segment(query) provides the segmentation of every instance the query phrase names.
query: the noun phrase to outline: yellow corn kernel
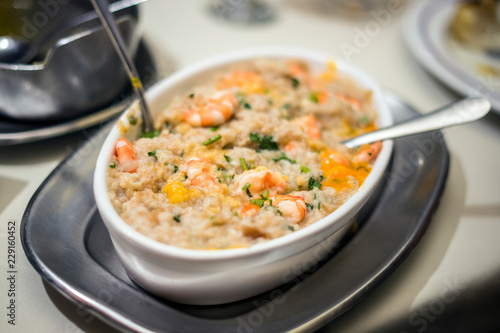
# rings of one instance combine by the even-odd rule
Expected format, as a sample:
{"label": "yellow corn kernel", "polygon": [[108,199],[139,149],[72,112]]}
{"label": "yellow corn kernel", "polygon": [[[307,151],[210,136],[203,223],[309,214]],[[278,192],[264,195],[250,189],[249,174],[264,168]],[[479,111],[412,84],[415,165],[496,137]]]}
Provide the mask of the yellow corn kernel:
{"label": "yellow corn kernel", "polygon": [[327,149],[327,145],[322,141],[320,140],[316,140],[307,138],[306,141],[309,147],[314,150],[319,151],[323,151],[321,150]]}
{"label": "yellow corn kernel", "polygon": [[336,64],[334,61],[330,61],[328,62],[327,63],[327,69],[322,73],[321,73],[320,77],[323,81],[327,82],[331,82],[332,81],[336,78],[336,74],[337,68]]}
{"label": "yellow corn kernel", "polygon": [[162,188],[162,192],[167,194],[168,200],[169,198],[170,203],[174,203],[173,204],[185,201],[189,199],[189,192],[182,183],[178,180],[174,180],[169,182]]}

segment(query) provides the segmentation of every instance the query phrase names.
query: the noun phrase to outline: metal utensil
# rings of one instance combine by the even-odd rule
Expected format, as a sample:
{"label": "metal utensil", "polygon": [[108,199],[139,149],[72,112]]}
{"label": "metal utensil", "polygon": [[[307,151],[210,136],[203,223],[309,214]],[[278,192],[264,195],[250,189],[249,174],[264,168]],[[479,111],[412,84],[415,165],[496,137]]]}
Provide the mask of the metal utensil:
{"label": "metal utensil", "polygon": [[467,98],[457,102],[443,107],[437,110],[420,117],[388,127],[379,129],[341,142],[349,148],[354,148],[361,145],[378,141],[410,135],[444,128],[474,121],[479,119],[486,115],[491,110],[491,104],[487,99],[481,98]]}
{"label": "metal utensil", "polygon": [[144,94],[144,89],[138,73],[132,60],[128,54],[126,47],[122,39],[115,22],[114,19],[108,9],[108,4],[106,0],[91,0],[92,3],[100,19],[118,54],[121,61],[125,68],[133,88],[139,99],[143,123],[143,131],[150,131],[154,130],[152,117],[146,102]]}
{"label": "metal utensil", "polygon": [[26,59],[31,59],[35,57],[36,53],[34,49],[30,47],[29,43],[25,40],[18,37],[10,36],[0,36],[0,63],[22,63],[26,61]]}

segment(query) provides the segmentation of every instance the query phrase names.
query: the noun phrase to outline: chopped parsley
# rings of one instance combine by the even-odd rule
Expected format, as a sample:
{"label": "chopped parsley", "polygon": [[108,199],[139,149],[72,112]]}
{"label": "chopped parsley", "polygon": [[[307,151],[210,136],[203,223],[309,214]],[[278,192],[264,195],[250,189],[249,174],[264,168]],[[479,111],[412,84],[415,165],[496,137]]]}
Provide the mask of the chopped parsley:
{"label": "chopped parsley", "polygon": [[310,97],[309,95],[309,100],[314,103],[319,103],[318,95],[315,93],[311,93]]}
{"label": "chopped parsley", "polygon": [[136,125],[138,121],[138,118],[134,116],[130,116],[129,115],[128,120],[131,125]]}
{"label": "chopped parsley", "polygon": [[157,161],[158,160],[158,156],[157,158],[156,153],[157,151],[155,150],[153,151],[151,151],[147,153],[149,157],[150,156],[154,157]]}
{"label": "chopped parsley", "polygon": [[261,194],[261,198],[252,200],[250,200],[250,203],[257,206],[262,207],[263,207],[267,200],[272,207],[272,201],[273,200],[269,199],[269,190],[266,190]]}
{"label": "chopped parsley", "polygon": [[229,164],[231,162],[231,158],[228,156],[224,154],[224,157]]}
{"label": "chopped parsley", "polygon": [[243,105],[245,109],[252,109],[251,105],[247,102],[244,102]]}
{"label": "chopped parsley", "polygon": [[116,166],[116,161],[113,162],[113,163],[108,166],[111,168],[115,168]]}
{"label": "chopped parsley", "polygon": [[194,93],[192,93],[189,95],[189,99],[190,97],[191,99],[194,97]]}
{"label": "chopped parsley", "polygon": [[173,217],[174,221],[177,221],[175,222],[180,223],[180,218],[179,214],[174,214]]}
{"label": "chopped parsley", "polygon": [[259,145],[259,149],[272,150],[278,150],[278,146],[276,142],[273,141],[273,137],[268,135],[261,136],[259,133],[251,133],[250,132],[249,137],[251,141],[256,143]]}
{"label": "chopped parsley", "polygon": [[363,169],[367,172],[369,172],[369,169],[367,167],[363,166],[359,166],[356,168],[356,172],[357,171],[361,169]]}
{"label": "chopped parsley", "polygon": [[277,162],[281,160],[285,160],[291,163],[292,164],[296,164],[296,160],[292,160],[285,155],[286,154],[282,152],[280,156],[276,158],[273,158],[273,161]]}
{"label": "chopped parsley", "polygon": [[360,118],[360,122],[365,125],[367,125],[371,123],[371,122],[370,118],[366,115],[362,115]]}
{"label": "chopped parsley", "polygon": [[306,203],[306,207],[311,210],[315,209],[314,208],[314,206],[308,203]]}
{"label": "chopped parsley", "polygon": [[310,177],[308,184],[308,188],[309,190],[313,190],[316,186],[319,189],[321,189],[322,185],[317,180],[312,177]]}
{"label": "chopped parsley", "polygon": [[222,138],[220,134],[217,135],[207,140],[202,143],[205,146],[207,146],[221,139]]}
{"label": "chopped parsley", "polygon": [[259,199],[250,200],[250,202],[252,205],[256,205],[257,206],[262,207],[264,204],[268,199],[263,198],[259,198]]}
{"label": "chopped parsley", "polygon": [[243,170],[244,171],[245,171],[249,170],[248,166],[244,158],[240,158],[240,163]]}
{"label": "chopped parsley", "polygon": [[294,89],[298,88],[300,84],[300,82],[297,78],[293,77],[291,78],[292,82],[292,85]]}
{"label": "chopped parsley", "polygon": [[178,170],[180,168],[176,165],[174,165],[174,172],[175,174]]}
{"label": "chopped parsley", "polygon": [[293,226],[288,225],[287,228],[289,230],[293,232],[294,231],[295,231]]}
{"label": "chopped parsley", "polygon": [[241,189],[245,192],[246,192],[249,197],[252,197],[252,195],[249,190],[249,188],[251,185],[250,183],[246,183],[244,187]]}
{"label": "chopped parsley", "polygon": [[160,135],[161,134],[161,130],[155,130],[151,131],[144,132],[139,136],[142,138],[149,138],[151,139]]}
{"label": "chopped parsley", "polygon": [[219,126],[213,126],[215,127],[211,127],[210,130],[212,132],[218,131],[217,130],[221,127]]}
{"label": "chopped parsley", "polygon": [[304,166],[300,166],[300,172],[303,173],[307,173],[311,171],[308,167]]}
{"label": "chopped parsley", "polygon": [[287,103],[286,103],[282,105],[282,109],[287,110],[291,108],[292,106],[291,104]]}

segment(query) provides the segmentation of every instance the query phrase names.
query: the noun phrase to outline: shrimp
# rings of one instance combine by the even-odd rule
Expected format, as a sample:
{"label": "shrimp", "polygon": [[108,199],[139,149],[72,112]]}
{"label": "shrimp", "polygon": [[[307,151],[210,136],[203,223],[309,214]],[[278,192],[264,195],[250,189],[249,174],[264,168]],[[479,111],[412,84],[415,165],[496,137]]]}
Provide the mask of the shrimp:
{"label": "shrimp", "polygon": [[371,161],[377,157],[380,152],[382,148],[382,143],[383,142],[379,141],[368,145],[367,148],[360,150],[353,158],[353,162],[358,163],[367,163]]}
{"label": "shrimp", "polygon": [[[321,140],[321,133],[317,125],[315,117],[311,114],[309,115],[296,118],[291,122],[300,126],[305,133],[310,139],[317,140]],[[284,151],[294,151],[301,144],[296,141],[289,141],[284,147]]]}
{"label": "shrimp", "polygon": [[262,93],[264,89],[263,85],[263,81],[261,77],[257,74],[253,72],[243,71],[235,71],[226,75],[221,81],[218,86],[218,89],[221,90],[235,88],[241,89],[244,93],[251,94],[255,94]]}
{"label": "shrimp", "polygon": [[287,65],[291,76],[294,78],[299,80],[299,82],[303,83],[310,89],[319,89],[320,85],[310,74],[306,64],[301,62],[295,61],[290,61]]}
{"label": "shrimp", "polygon": [[[285,217],[288,221],[294,224],[299,222],[304,219],[306,211],[305,199],[299,196],[285,195],[273,195],[263,205],[268,206],[271,201],[272,206],[276,208],[280,212],[281,216]],[[243,216],[250,216],[255,214],[260,210],[260,206],[252,204],[253,203],[249,202],[245,204],[240,213]]]}
{"label": "shrimp", "polygon": [[253,197],[265,190],[269,190],[273,194],[283,192],[286,188],[287,183],[285,177],[279,173],[273,172],[262,166],[260,166],[255,169],[245,171],[241,174],[236,177],[235,181],[238,185],[238,189],[244,188],[246,184],[250,184],[248,190]]}
{"label": "shrimp", "polygon": [[247,202],[243,207],[239,214],[242,216],[249,216],[253,215],[259,211],[260,207],[249,202]]}
{"label": "shrimp", "polygon": [[341,166],[349,167],[349,163],[345,156],[336,150],[330,149],[327,150],[323,151],[321,155],[321,159],[324,161],[325,165],[326,166],[331,163],[336,164],[343,165]]}
{"label": "shrimp", "polygon": [[193,157],[186,163],[187,169],[187,174],[188,178],[191,182],[191,185],[199,187],[212,187],[218,184],[216,178],[211,174],[210,170],[212,165],[209,161],[204,160],[197,157]]}
{"label": "shrimp", "polygon": [[138,167],[138,162],[136,158],[136,154],[134,150],[133,146],[126,138],[121,138],[116,141],[115,148],[116,152],[118,161],[123,171],[132,173],[136,171]]}
{"label": "shrimp", "polygon": [[275,195],[270,197],[270,199],[272,202],[272,206],[276,208],[281,212],[282,216],[294,224],[299,222],[303,220],[305,216],[306,210],[305,199],[299,196],[287,195]]}
{"label": "shrimp", "polygon": [[202,106],[191,109],[186,109],[183,114],[183,119],[192,126],[199,127],[215,126],[220,125],[227,121],[233,115],[234,111],[238,104],[233,94],[226,92],[218,92],[211,98],[210,98],[207,104]]}
{"label": "shrimp", "polygon": [[351,96],[346,96],[346,95],[342,93],[338,93],[335,95],[338,99],[350,104],[355,110],[361,110],[362,106],[361,102],[356,98]]}
{"label": "shrimp", "polygon": [[321,134],[319,129],[315,118],[314,115],[310,114],[311,115],[304,116],[297,118],[296,118],[295,122],[299,123],[301,127],[309,138],[316,140],[321,140]]}

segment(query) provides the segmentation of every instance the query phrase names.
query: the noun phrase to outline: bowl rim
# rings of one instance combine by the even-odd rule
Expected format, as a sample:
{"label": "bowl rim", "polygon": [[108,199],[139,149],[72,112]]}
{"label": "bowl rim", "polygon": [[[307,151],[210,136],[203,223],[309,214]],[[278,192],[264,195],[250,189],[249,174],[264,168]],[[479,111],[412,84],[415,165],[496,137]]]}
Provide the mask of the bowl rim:
{"label": "bowl rim", "polygon": [[[101,215],[107,215],[103,219],[106,226],[113,238],[115,232],[122,233],[127,241],[131,241],[142,249],[158,255],[179,259],[193,261],[217,261],[223,259],[239,259],[261,255],[321,234],[326,230],[342,222],[355,207],[360,207],[371,194],[376,184],[380,181],[389,162],[392,152],[393,144],[392,140],[385,140],[381,151],[375,162],[371,171],[358,191],[333,212],[305,228],[278,238],[244,248],[217,250],[189,249],[162,243],[140,233],[133,228],[120,217],[114,208],[108,195],[107,173],[114,144],[118,138],[124,136],[118,131],[117,126],[113,126],[101,148],[96,164],[93,189],[98,209]],[[171,88],[203,70],[208,70],[235,63],[261,58],[272,58],[281,59],[292,58],[301,59],[307,62],[325,64],[329,61],[334,61],[338,71],[353,79],[359,86],[372,91],[373,101],[378,116],[378,120],[382,119],[388,125],[392,124],[392,116],[377,82],[367,74],[356,67],[321,51],[305,48],[282,46],[261,46],[230,51],[215,55],[182,68],[151,87],[145,95],[148,100],[155,100],[167,89]],[[126,118],[129,111],[134,109],[135,103],[126,109],[115,123]],[[326,239],[328,235],[324,235],[321,239]]]}

